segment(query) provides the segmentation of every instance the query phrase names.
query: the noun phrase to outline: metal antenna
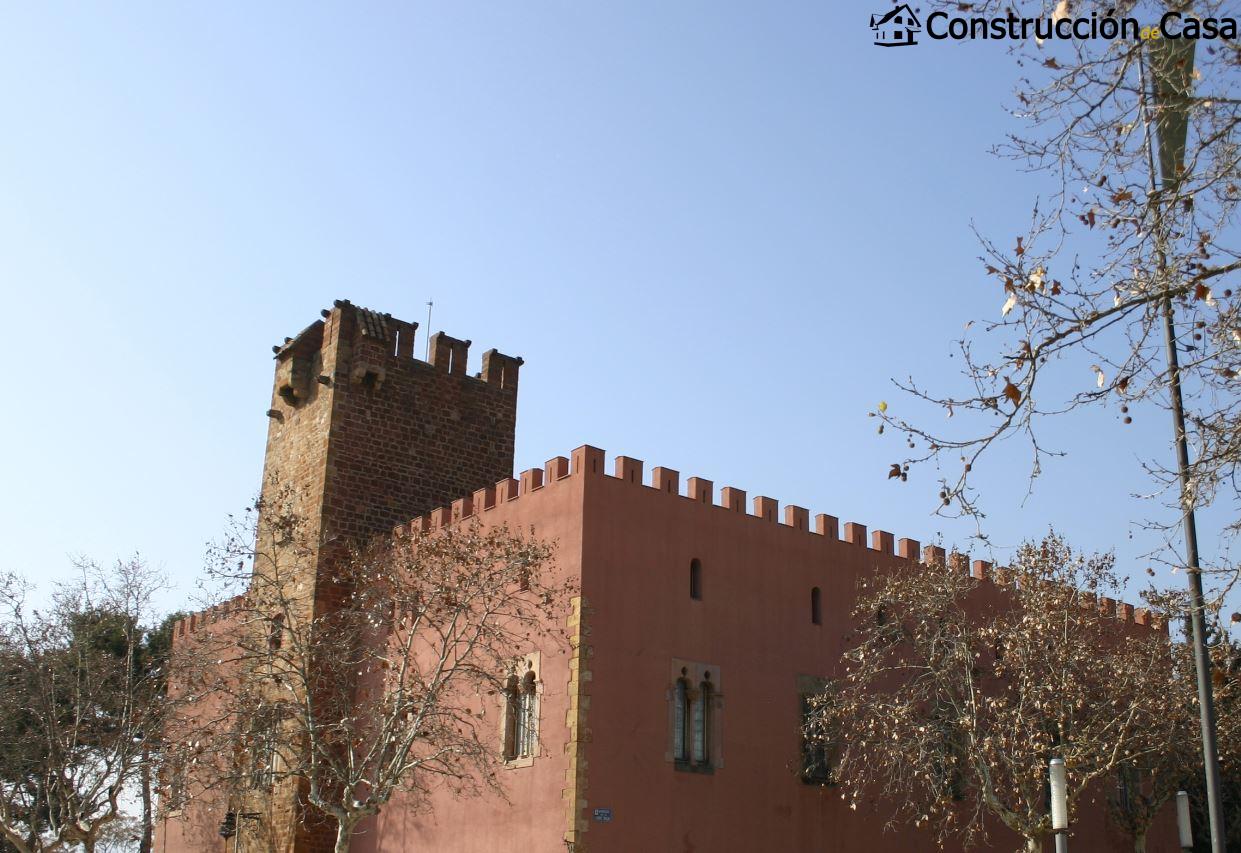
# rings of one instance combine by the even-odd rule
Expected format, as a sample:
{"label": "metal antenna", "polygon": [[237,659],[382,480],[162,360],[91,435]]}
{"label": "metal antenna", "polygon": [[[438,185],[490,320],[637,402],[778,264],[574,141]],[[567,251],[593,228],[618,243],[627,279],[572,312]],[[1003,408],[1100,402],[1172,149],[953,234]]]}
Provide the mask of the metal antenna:
{"label": "metal antenna", "polygon": [[424,361],[429,361],[429,351],[431,331],[431,320],[433,304],[433,300],[426,303],[428,308],[426,332],[426,349],[424,357]]}

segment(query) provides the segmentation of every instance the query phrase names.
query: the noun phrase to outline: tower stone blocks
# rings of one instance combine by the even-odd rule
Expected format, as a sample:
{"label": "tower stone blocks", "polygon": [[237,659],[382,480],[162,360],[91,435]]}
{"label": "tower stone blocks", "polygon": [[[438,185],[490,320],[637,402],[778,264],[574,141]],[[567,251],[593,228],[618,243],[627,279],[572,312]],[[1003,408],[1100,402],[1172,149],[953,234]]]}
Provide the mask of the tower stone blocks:
{"label": "tower stone blocks", "polygon": [[490,350],[483,355],[482,372],[471,377],[466,370],[470,341],[451,338],[441,332],[431,337],[429,362],[414,358],[416,325],[339,300],[322,318],[276,349],[276,372],[264,469],[264,491],[278,484],[296,490],[299,512],[323,542],[356,540],[378,533],[512,474],[519,366],[522,360]]}
{"label": "tower stone blocks", "polygon": [[[295,337],[274,348],[276,365],[263,477],[264,507],[259,520],[260,541],[273,542],[279,537],[268,537],[276,512],[292,511],[302,522],[304,539],[315,544],[308,559],[302,552],[290,578],[287,567],[280,572],[305,593],[307,613],[332,608],[345,590],[333,582],[333,556],[349,543],[357,543],[512,475],[518,379],[521,360],[490,350],[483,355],[481,373],[467,373],[469,342],[438,333],[430,338],[428,362],[415,357],[416,325],[341,300]],[[332,832],[322,817],[308,813],[301,791],[290,789],[271,792],[258,807],[269,816],[272,849],[309,853],[332,850]],[[263,572],[264,560],[256,559],[255,572]],[[277,563],[281,548],[269,546]]]}

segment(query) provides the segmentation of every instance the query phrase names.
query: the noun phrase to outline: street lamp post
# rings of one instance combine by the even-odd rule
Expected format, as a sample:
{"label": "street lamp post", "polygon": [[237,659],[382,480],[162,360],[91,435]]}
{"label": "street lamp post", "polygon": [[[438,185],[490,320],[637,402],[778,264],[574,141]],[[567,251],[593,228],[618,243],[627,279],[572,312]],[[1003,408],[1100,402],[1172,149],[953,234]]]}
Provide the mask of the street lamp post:
{"label": "street lamp post", "polygon": [[1193,839],[1188,792],[1181,790],[1176,793],[1176,810],[1180,847],[1186,851],[1193,849]]}
{"label": "street lamp post", "polygon": [[1063,758],[1052,758],[1049,764],[1049,778],[1051,793],[1051,814],[1052,828],[1055,833],[1056,853],[1067,853],[1067,831],[1069,827],[1069,821],[1067,799],[1067,781],[1065,764]]}
{"label": "street lamp post", "polygon": [[[1211,663],[1206,644],[1205,608],[1190,473],[1188,447],[1172,296],[1165,296],[1163,303],[1165,341],[1167,352],[1170,401],[1173,415],[1189,595],[1190,636],[1197,679],[1201,735],[1209,821],[1213,853],[1222,853],[1226,850],[1217,743],[1217,733],[1211,677]],[[1156,109],[1154,122],[1158,146],[1160,182],[1164,193],[1175,194],[1183,178],[1196,42],[1192,39],[1157,44],[1151,48],[1151,80],[1150,95]],[[1157,223],[1159,278],[1170,275],[1163,246],[1167,238],[1163,223],[1164,199],[1159,197],[1152,168],[1152,187]]]}

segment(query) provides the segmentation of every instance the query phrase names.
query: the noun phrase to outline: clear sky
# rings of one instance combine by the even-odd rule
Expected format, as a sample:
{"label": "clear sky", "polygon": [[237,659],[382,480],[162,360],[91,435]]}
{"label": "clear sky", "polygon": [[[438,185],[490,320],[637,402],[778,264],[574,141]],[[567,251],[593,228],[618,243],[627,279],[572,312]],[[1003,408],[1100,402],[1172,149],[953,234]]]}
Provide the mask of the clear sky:
{"label": "clear sky", "polygon": [[[911,49],[875,49],[867,21],[886,4],[623,2],[6,4],[0,11],[0,271],[5,310],[0,515],[5,567],[46,580],[65,576],[75,553],[106,560],[138,550],[177,581],[169,606],[192,594],[206,542],[259,485],[272,374],[271,345],[303,328],[337,297],[419,322],[422,347],[427,300],[436,302],[431,328],[475,341],[471,372],[487,347],[524,356],[516,453],[518,471],[586,442],[661,465],[916,539],[963,543],[967,528],[931,516],[936,490],[928,474],[902,485],[884,478],[905,447],[865,415],[882,399],[903,406],[888,380],[911,373],[940,387],[959,387],[950,345],[968,318],[997,316],[1002,298],[982,273],[970,221],[1000,240],[1023,231],[1032,199],[1048,185],[985,153],[1013,124],[1004,108],[1018,69],[997,43],[925,43]],[[1166,450],[1169,424],[1156,412],[1125,428],[1113,411],[1050,427],[1047,441],[1068,451],[1024,501],[1028,456],[1015,444],[996,457],[986,479],[990,532],[1004,546],[1054,525],[1083,548],[1116,548],[1123,567],[1141,572],[1144,537],[1132,525],[1158,509],[1130,497],[1148,488],[1137,459]],[[1208,520],[1203,553],[1219,550]]]}

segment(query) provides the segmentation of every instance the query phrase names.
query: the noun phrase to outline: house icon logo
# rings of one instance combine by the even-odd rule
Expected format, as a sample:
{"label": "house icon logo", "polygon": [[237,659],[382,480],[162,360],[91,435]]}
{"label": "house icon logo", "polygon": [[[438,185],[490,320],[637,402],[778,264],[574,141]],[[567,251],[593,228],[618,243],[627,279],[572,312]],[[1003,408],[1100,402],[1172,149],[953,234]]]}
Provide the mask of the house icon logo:
{"label": "house icon logo", "polygon": [[870,18],[870,27],[874,32],[874,45],[884,47],[917,45],[915,36],[922,28],[914,10],[907,4],[901,4],[882,15],[872,14]]}

